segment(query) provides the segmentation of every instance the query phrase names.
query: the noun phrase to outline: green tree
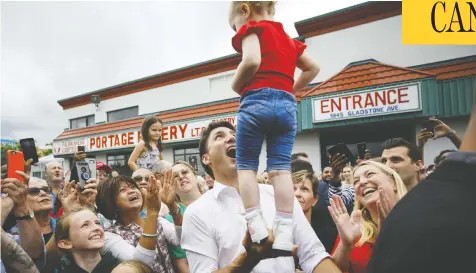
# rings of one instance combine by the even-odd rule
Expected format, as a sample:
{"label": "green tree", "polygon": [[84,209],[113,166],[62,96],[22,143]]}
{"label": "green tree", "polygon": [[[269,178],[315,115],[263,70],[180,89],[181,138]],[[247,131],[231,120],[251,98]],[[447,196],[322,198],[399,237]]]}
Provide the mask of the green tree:
{"label": "green tree", "polygon": [[1,147],[1,163],[2,165],[6,164],[7,160],[7,151],[10,150],[21,150],[19,142],[18,144],[17,142],[15,146],[13,146],[8,144],[6,145],[0,145]]}

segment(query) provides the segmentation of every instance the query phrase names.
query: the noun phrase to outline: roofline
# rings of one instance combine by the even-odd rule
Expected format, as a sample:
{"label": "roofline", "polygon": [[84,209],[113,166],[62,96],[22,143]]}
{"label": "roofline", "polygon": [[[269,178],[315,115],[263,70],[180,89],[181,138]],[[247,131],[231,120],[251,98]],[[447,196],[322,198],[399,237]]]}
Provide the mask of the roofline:
{"label": "roofline", "polygon": [[[149,76],[130,81],[74,96],[58,100],[57,103],[64,109],[69,109],[75,107],[90,104],[90,95],[99,95],[101,100],[105,100],[176,83],[207,76],[235,69],[241,59],[239,54],[233,54],[213,59]],[[359,4],[297,22],[294,24],[299,35],[296,39],[303,42],[306,38],[363,24],[374,21],[383,19],[401,14],[401,2],[386,2],[370,1]]]}
{"label": "roofline", "polygon": [[476,60],[476,55],[471,55],[467,56],[453,59],[449,59],[441,61],[439,61],[431,63],[423,64],[407,67],[408,68],[417,70],[420,69],[427,69],[435,67],[439,67],[443,65],[449,65],[453,64],[464,63],[474,61]]}
{"label": "roofline", "polygon": [[129,85],[135,83],[143,81],[162,76],[179,72],[188,69],[206,65],[211,63],[218,62],[229,59],[239,56],[239,54],[232,54],[213,59],[202,62],[197,63],[183,67],[171,70],[145,77],[115,85],[103,88],[78,95],[58,100],[57,102],[59,103],[85,96],[92,95],[96,94],[109,89],[121,87]]}
{"label": "roofline", "polygon": [[400,69],[409,71],[420,74],[425,75],[425,77],[437,77],[434,74],[423,71],[417,70],[412,68],[404,67],[397,66],[385,63],[380,62],[374,59],[365,59],[367,60],[355,61],[350,63],[338,72],[330,77],[326,80],[313,88],[312,88],[306,92],[302,95],[302,98],[314,96],[315,95],[310,95],[317,89],[328,82],[331,81],[345,70],[354,66],[367,64],[369,63],[378,64],[395,68],[396,69]]}
{"label": "roofline", "polygon": [[402,14],[402,5],[401,1],[392,1],[388,2],[378,1],[370,1],[347,7],[342,9],[317,16],[304,20],[295,23],[295,27],[299,35],[307,38],[316,36],[372,22],[400,15]]}
{"label": "roofline", "polygon": [[337,10],[333,11],[323,14],[315,16],[310,18],[295,22],[295,25],[300,25],[308,23],[335,15],[349,11],[351,11],[357,9],[361,7],[367,6],[372,3],[372,1],[368,1],[362,3],[347,7]]}
{"label": "roofline", "polygon": [[[66,103],[76,99],[84,99],[92,95],[99,95],[103,92],[108,91],[112,89],[116,89],[129,86],[150,80],[157,79],[159,78],[176,74],[184,73],[184,71],[195,69],[202,67],[207,67],[208,65],[215,64],[220,66],[222,62],[226,66],[226,62],[237,58],[241,58],[239,54],[236,53],[197,63],[183,67],[167,71],[153,75],[145,77],[115,85],[103,88],[93,91],[70,97],[58,100],[57,103],[61,105],[65,109],[72,108],[66,106]],[[299,36],[293,39],[303,42],[305,41],[305,36]],[[206,75],[212,75],[218,73],[210,73]]]}

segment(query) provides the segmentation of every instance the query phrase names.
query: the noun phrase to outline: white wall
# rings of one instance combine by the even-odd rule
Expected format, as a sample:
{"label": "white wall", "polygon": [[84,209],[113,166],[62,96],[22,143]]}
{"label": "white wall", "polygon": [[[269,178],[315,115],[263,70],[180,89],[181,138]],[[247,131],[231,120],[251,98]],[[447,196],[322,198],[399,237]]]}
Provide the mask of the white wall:
{"label": "white wall", "polygon": [[297,153],[302,152],[306,153],[308,155],[311,162],[316,173],[321,171],[321,157],[320,142],[319,133],[315,131],[313,132],[309,132],[298,134],[295,143],[293,147],[293,153]]}
{"label": "white wall", "polygon": [[164,160],[169,162],[173,164],[174,163],[173,152],[173,148],[164,148],[163,152],[162,152]]}
{"label": "white wall", "polygon": [[101,154],[96,154],[96,161],[100,161],[104,163],[105,164],[107,164],[107,154],[105,153],[99,153]]}
{"label": "white wall", "polygon": [[401,16],[393,17],[333,32],[310,38],[305,41],[308,47],[305,51],[309,54],[319,63],[321,70],[314,82],[319,82],[324,81],[333,76],[344,68],[350,63],[367,59],[374,59],[383,63],[387,63],[392,65],[405,67],[435,62],[467,56],[476,55],[476,46],[472,45],[465,46],[455,45],[402,45],[401,36],[402,31]]}
{"label": "white wall", "polygon": [[69,128],[69,120],[75,118],[95,114],[95,123],[107,122],[107,112],[111,111],[135,106],[139,106],[139,115],[146,114],[189,106],[237,97],[236,93],[231,90],[231,82],[232,78],[228,76],[234,72],[232,71],[225,72],[170,85],[156,88],[107,100],[101,101],[98,109],[92,104],[85,105],[69,109],[64,110],[65,124],[65,128]]}
{"label": "white wall", "polygon": [[[404,67],[452,59],[476,54],[476,46],[402,45],[401,40],[401,16],[393,17],[337,31],[306,39],[307,53],[320,64],[321,71],[313,82],[325,81],[340,71],[351,62],[360,61],[371,58],[381,62]],[[139,115],[140,115],[194,105],[232,98],[238,96],[231,90],[231,83],[233,70],[221,73],[144,91],[103,101],[101,102],[98,111],[94,105],[90,104],[65,110],[65,128],[69,126],[69,119],[95,114],[96,123],[108,121],[106,112],[139,105]],[[296,71],[296,75],[301,72]]]}
{"label": "white wall", "polygon": [[[449,149],[453,149],[458,150],[448,138],[441,138],[436,140],[430,140],[425,144],[424,149],[424,165],[427,166],[433,164],[435,158],[441,151]],[[467,124],[467,120],[443,120],[448,126],[455,130],[457,135],[462,139],[466,130]],[[419,133],[422,128],[419,124],[416,129]]]}
{"label": "white wall", "polygon": [[[305,133],[301,133],[297,135],[294,144],[292,153],[304,152],[308,154],[309,157],[314,169],[316,172],[320,171],[321,167],[320,143],[319,136],[318,132],[307,132]],[[262,148],[260,156],[260,163],[258,171],[259,174],[263,172],[266,169],[267,163],[266,142],[264,142]]]}

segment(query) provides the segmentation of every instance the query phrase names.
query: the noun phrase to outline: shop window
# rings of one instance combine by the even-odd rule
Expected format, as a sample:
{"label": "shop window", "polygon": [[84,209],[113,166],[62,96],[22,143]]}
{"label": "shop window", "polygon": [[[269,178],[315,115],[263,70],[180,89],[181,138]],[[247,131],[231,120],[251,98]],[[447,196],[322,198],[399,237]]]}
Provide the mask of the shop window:
{"label": "shop window", "polygon": [[135,117],[139,116],[138,115],[138,106],[134,107],[128,108],[112,111],[107,113],[107,118],[108,122],[111,122],[123,120]]}
{"label": "shop window", "polygon": [[128,167],[129,154],[116,154],[114,155],[107,155],[107,165],[109,165],[113,170],[117,171],[120,175],[124,175],[131,176],[132,174],[132,170]]}
{"label": "shop window", "polygon": [[174,149],[174,162],[181,161],[185,161],[191,164],[195,169],[199,175],[203,175],[205,173],[200,161],[199,149],[195,146],[196,147],[184,148]]}
{"label": "shop window", "polygon": [[91,126],[95,124],[95,118],[94,114],[89,116],[74,119],[70,119],[70,129],[77,129],[86,127]]}

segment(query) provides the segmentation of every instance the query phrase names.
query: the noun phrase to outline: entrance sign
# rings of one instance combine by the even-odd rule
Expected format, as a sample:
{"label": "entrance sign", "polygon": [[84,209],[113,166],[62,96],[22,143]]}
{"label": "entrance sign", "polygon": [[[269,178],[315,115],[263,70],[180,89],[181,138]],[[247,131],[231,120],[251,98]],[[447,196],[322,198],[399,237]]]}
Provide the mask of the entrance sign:
{"label": "entrance sign", "polygon": [[[80,145],[85,146],[87,152],[118,149],[134,147],[138,143],[141,138],[140,128],[132,128],[127,130],[123,131],[100,134],[62,140],[54,141],[53,146],[53,151],[54,155],[72,154],[77,151],[77,146]],[[209,123],[225,120],[229,122],[236,127],[237,123],[237,115],[231,115],[233,116],[228,116],[210,119],[175,124],[165,125],[162,130],[162,139],[165,144],[170,143],[181,142],[199,139],[203,130],[207,127]]]}
{"label": "entrance sign", "polygon": [[422,110],[421,102],[420,83],[384,88],[374,89],[366,91],[360,91],[322,97],[314,99],[312,104],[313,108],[313,122],[318,123],[350,119],[370,117],[381,115],[386,115],[418,111]]}

